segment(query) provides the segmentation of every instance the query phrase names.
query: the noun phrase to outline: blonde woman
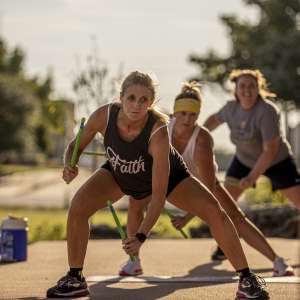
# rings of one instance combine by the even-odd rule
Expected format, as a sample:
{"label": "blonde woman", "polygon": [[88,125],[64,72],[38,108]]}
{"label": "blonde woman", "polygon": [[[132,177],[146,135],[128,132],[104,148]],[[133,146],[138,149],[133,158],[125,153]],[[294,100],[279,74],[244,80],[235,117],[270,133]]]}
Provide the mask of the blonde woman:
{"label": "blonde woman", "polygon": [[[164,206],[166,197],[174,205],[199,217],[208,223],[214,236],[233,266],[241,275],[241,281],[238,288],[238,295],[250,294],[253,299],[267,294],[262,281],[250,271],[238,237],[232,222],[211,193],[197,180],[189,174],[181,157],[170,144],[164,117],[152,107],[156,96],[154,83],[149,75],[141,72],[136,71],[129,74],[122,83],[120,95],[120,103],[102,106],[94,112],[89,119],[82,134],[80,149],[82,151],[98,131],[104,136],[104,146],[109,160],[84,183],[73,198],[68,218],[67,231],[68,257],[70,269],[66,275],[61,278],[55,286],[49,289],[47,293],[47,297],[77,297],[89,294],[87,284],[82,274],[89,233],[88,218],[98,210],[105,207],[108,199],[115,202],[125,194],[129,195],[138,202],[148,203],[148,209],[145,217],[139,226],[135,234],[124,241],[123,248],[127,254],[136,255],[147,238],[148,234],[158,218]],[[74,144],[72,140],[66,151],[63,177],[66,182],[72,181],[77,175],[77,168],[70,168],[70,158]]]}

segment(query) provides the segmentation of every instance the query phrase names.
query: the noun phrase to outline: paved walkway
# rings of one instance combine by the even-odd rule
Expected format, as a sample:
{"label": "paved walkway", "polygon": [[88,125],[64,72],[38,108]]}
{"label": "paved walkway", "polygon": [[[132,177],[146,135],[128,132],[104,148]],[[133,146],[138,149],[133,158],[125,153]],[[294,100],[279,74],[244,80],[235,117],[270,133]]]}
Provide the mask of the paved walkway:
{"label": "paved walkway", "polygon": [[[88,249],[84,273],[88,280],[92,299],[152,300],[157,299],[183,300],[190,299],[221,300],[234,299],[237,285],[232,278],[235,274],[228,260],[221,263],[211,263],[209,257],[215,243],[212,239],[186,240],[149,240],[144,245],[142,251],[142,258],[144,271],[143,282],[122,282],[115,278],[114,282],[102,281],[116,275],[120,265],[128,258],[122,251],[119,240],[104,240],[90,241]],[[44,299],[45,292],[67,270],[66,251],[66,242],[39,242],[29,246],[29,257],[27,262],[0,265],[0,299]],[[289,259],[290,263],[295,267],[296,275],[300,276],[299,240],[270,239],[271,243],[279,254]],[[289,278],[284,278],[285,283],[268,283],[268,287],[272,300],[294,300],[299,299],[300,291],[300,283],[288,283]],[[272,264],[261,255],[247,245],[243,243],[250,265],[255,272],[264,277],[269,277],[272,273]],[[165,276],[170,276],[170,280],[164,280]],[[100,278],[92,276],[103,276]],[[207,282],[208,277],[212,278]]]}
{"label": "paved walkway", "polygon": [[68,186],[62,179],[62,173],[60,169],[43,169],[17,173],[0,178],[0,206],[24,206],[31,207],[29,206],[52,207],[63,207],[65,202],[68,202],[69,200],[76,191],[79,185],[84,182],[89,175],[89,172],[84,169],[80,170],[79,176]]}
{"label": "paved walkway", "polygon": [[[31,207],[46,207],[59,208],[66,207],[79,187],[84,183],[86,179],[90,176],[91,172],[81,167],[79,174],[69,185],[64,182],[62,178],[62,169],[46,169],[21,172],[6,176],[0,178],[0,207],[10,207],[14,206]],[[122,209],[127,208],[128,204],[128,197],[124,196],[119,202],[115,204],[115,208]],[[167,207],[173,207],[171,204],[167,203]]]}

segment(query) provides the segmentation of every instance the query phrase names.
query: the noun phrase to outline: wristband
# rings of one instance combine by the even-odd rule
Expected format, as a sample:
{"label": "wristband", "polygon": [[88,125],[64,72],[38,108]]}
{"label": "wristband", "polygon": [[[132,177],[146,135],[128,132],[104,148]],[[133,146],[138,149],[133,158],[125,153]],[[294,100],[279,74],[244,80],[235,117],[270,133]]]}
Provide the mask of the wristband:
{"label": "wristband", "polygon": [[137,238],[140,243],[144,243],[147,238],[147,236],[143,233],[136,233],[135,237]]}

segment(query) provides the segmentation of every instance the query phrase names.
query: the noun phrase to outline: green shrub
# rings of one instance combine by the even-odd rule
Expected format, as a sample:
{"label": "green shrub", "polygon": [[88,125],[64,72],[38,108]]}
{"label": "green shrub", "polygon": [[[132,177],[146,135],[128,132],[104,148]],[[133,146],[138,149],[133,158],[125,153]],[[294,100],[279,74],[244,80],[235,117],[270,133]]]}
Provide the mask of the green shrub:
{"label": "green shrub", "polygon": [[246,199],[249,204],[284,204],[288,202],[286,198],[279,192],[281,191],[273,191],[271,182],[268,177],[262,176],[257,180],[255,188],[250,188],[245,191],[245,193]]}

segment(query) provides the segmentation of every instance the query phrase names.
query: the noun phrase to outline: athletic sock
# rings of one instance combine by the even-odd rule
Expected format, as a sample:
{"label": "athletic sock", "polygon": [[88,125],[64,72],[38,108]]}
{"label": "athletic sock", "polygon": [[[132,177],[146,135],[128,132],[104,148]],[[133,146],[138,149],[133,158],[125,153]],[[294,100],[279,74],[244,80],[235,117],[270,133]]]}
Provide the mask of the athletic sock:
{"label": "athletic sock", "polygon": [[247,268],[246,268],[239,270],[236,271],[239,275],[241,279],[246,278],[244,277],[249,277],[251,274],[251,272],[248,266]]}
{"label": "athletic sock", "polygon": [[71,276],[76,278],[81,281],[83,280],[83,277],[82,272],[83,268],[70,268],[70,271],[67,273]]}

